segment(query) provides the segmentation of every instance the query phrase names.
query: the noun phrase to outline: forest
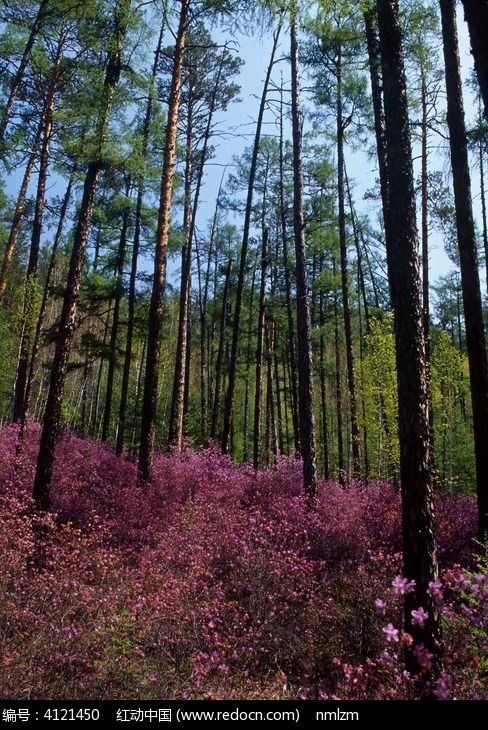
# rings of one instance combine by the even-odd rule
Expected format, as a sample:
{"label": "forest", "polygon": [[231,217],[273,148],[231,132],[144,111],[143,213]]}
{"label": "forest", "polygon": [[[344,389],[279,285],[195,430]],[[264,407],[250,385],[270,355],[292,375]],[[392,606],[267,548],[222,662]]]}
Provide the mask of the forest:
{"label": "forest", "polygon": [[488,228],[486,167],[488,160],[488,0],[83,0],[1,0],[0,28],[0,699],[394,699],[488,699],[488,363],[487,358]]}

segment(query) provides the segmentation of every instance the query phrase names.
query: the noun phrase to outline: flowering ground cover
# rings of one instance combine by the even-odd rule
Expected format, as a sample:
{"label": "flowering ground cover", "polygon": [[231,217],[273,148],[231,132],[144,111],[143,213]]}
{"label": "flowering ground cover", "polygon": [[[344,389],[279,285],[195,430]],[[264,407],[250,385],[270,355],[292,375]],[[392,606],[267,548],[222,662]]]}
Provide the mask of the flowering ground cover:
{"label": "flowering ground cover", "polygon": [[[401,627],[401,596],[412,587],[401,575],[400,503],[397,488],[386,482],[340,486],[335,482],[322,482],[317,512],[308,512],[301,492],[301,464],[283,459],[276,468],[256,473],[248,466],[236,466],[215,448],[156,457],[153,486],[143,489],[137,486],[135,465],[99,444],[68,434],[60,442],[53,483],[53,513],[41,518],[32,512],[30,498],[39,430],[31,424],[23,454],[15,460],[16,428],[0,429],[0,697],[62,699],[239,698],[314,698],[401,699],[415,696],[414,681],[402,669],[402,649],[410,640]],[[429,587],[442,609],[445,647],[444,670],[433,689],[438,698],[487,698],[487,630],[488,582],[482,559],[474,557],[475,505],[471,498],[457,494],[440,494],[437,499],[437,526],[442,579]],[[426,669],[430,656],[422,646],[415,648]],[[424,621],[424,607],[415,609],[414,621]]]}

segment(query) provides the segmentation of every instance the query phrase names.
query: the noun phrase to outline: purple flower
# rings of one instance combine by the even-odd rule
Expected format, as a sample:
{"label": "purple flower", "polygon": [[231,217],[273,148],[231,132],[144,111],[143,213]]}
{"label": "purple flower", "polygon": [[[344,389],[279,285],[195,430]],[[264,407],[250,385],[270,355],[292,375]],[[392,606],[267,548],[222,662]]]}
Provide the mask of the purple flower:
{"label": "purple flower", "polygon": [[428,587],[428,593],[433,597],[438,598],[442,598],[442,585],[441,581],[437,579],[437,580],[429,582]]}
{"label": "purple flower", "polygon": [[419,607],[416,611],[415,609],[411,611],[412,625],[416,626],[423,627],[426,619],[428,618],[428,614],[423,607]]}
{"label": "purple flower", "polygon": [[390,623],[385,627],[381,630],[384,632],[387,642],[399,642],[399,631]]}
{"label": "purple flower", "polygon": [[415,580],[408,581],[408,579],[401,576],[396,576],[392,582],[392,586],[394,590],[397,595],[406,595],[410,593],[414,590],[415,586]]}

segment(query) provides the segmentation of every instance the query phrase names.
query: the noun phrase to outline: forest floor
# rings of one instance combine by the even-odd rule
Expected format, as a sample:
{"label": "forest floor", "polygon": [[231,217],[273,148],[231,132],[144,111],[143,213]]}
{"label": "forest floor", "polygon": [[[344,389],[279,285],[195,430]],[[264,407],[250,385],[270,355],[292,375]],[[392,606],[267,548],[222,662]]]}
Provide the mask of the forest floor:
{"label": "forest floor", "polygon": [[[40,429],[31,424],[23,455],[15,460],[16,428],[0,429],[0,697],[57,699],[252,698],[348,698],[401,699],[414,696],[413,682],[401,668],[402,645],[410,640],[401,630],[401,608],[405,582],[401,580],[400,502],[397,488],[386,482],[354,483],[343,489],[335,481],[321,482],[317,512],[307,511],[301,491],[301,464],[292,460],[281,460],[275,468],[256,473],[248,466],[236,466],[215,448],[156,457],[153,486],[143,490],[136,485],[135,465],[99,444],[67,434],[59,445],[54,478],[52,514],[41,518],[33,513],[29,499]],[[439,494],[436,503],[441,580],[430,587],[442,609],[445,641],[445,671],[433,688],[439,698],[486,698],[486,611],[488,599],[487,576],[473,557],[476,511],[473,499],[459,494]],[[428,668],[429,654],[424,650],[422,660]]]}

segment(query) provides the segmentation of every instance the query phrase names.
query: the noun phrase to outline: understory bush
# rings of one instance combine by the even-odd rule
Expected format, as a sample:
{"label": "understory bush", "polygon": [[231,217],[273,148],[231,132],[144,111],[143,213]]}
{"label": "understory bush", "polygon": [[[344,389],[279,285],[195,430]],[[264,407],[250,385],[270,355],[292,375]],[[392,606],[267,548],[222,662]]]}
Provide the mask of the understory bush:
{"label": "understory bush", "polygon": [[[256,473],[250,466],[236,466],[215,447],[156,457],[153,484],[145,489],[137,486],[135,465],[103,446],[67,433],[58,446],[50,515],[40,517],[33,512],[30,497],[39,437],[38,427],[31,423],[22,455],[15,457],[17,429],[5,426],[0,433],[0,698],[86,699],[219,698],[359,698],[402,699],[415,696],[414,682],[402,668],[402,650],[408,639],[401,629],[401,595],[406,587],[401,575],[400,499],[397,489],[387,482],[353,483],[344,488],[332,481],[321,483],[317,511],[308,511],[302,494],[300,462],[282,459],[275,468]],[[444,635],[444,670],[432,689],[441,698],[486,698],[486,616],[488,591],[485,567],[473,554],[477,507],[472,499],[451,493],[437,497],[437,528],[442,579],[431,588],[442,611]],[[423,607],[418,607],[415,620],[423,621]],[[425,650],[421,660],[428,666],[429,656]]]}

